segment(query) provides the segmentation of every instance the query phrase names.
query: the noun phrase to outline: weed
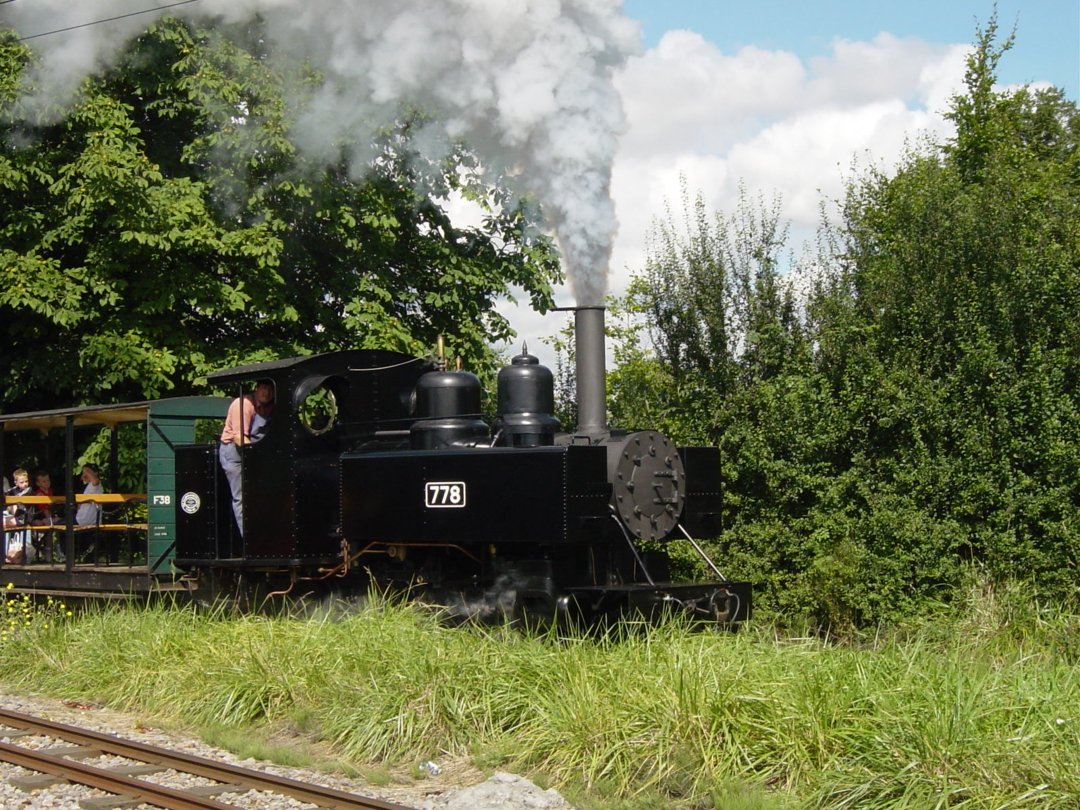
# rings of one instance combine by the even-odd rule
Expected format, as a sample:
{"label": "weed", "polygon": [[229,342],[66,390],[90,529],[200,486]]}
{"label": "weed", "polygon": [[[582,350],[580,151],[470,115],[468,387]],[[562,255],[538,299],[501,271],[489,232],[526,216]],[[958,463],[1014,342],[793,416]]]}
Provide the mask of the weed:
{"label": "weed", "polygon": [[57,622],[73,617],[73,611],[68,608],[66,604],[51,597],[36,602],[29,593],[13,593],[14,584],[8,583],[5,589],[0,591],[0,645],[10,641],[32,628],[47,630]]}

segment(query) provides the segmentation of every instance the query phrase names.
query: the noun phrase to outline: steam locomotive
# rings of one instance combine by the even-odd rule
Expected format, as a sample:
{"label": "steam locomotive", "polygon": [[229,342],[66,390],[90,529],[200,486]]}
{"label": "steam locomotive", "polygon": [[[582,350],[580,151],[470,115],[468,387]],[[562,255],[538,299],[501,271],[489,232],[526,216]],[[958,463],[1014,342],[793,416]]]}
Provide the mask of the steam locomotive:
{"label": "steam locomotive", "polygon": [[[406,590],[463,617],[595,618],[678,609],[719,623],[746,619],[750,609],[750,585],[724,579],[693,537],[717,531],[720,508],[719,453],[714,447],[677,447],[657,430],[613,431],[606,426],[603,308],[578,308],[574,315],[579,425],[563,433],[554,415],[553,374],[524,352],[497,375],[497,414],[490,425],[481,418],[481,384],[475,375],[390,351],[352,350],[243,366],[212,374],[210,381],[226,387],[267,380],[275,389],[275,406],[263,439],[242,448],[242,536],[237,527],[214,445],[176,447],[176,540],[174,564],[196,588],[276,594],[312,594],[369,585]],[[718,577],[713,583],[670,583],[662,543],[675,536],[692,542]]]}
{"label": "steam locomotive", "polygon": [[[127,421],[143,426],[147,448],[146,493],[122,497],[126,518],[113,517],[96,528],[76,526],[72,520],[36,529],[35,543],[48,542],[55,553],[26,565],[2,564],[2,576],[19,591],[128,594],[179,589],[207,602],[225,596],[256,606],[279,598],[365,592],[373,584],[444,606],[450,616],[485,619],[601,620],[631,613],[649,616],[677,610],[719,624],[744,620],[752,608],[750,584],[726,580],[694,539],[720,530],[720,451],[707,447],[677,447],[658,430],[612,431],[606,424],[603,308],[575,309],[575,352],[578,425],[563,432],[554,414],[554,376],[524,351],[498,373],[496,415],[489,425],[481,416],[481,382],[470,372],[446,369],[441,362],[388,351],[348,350],[241,366],[210,375],[210,382],[239,395],[253,382],[266,381],[275,389],[274,409],[261,440],[241,446],[242,534],[234,518],[231,490],[219,463],[217,442],[197,441],[197,426],[216,436],[231,397],[191,397],[0,416],[0,430],[34,436],[64,429],[64,470],[75,470],[76,431],[112,429],[114,449],[109,467],[116,473],[116,427]],[[670,583],[665,543],[674,537],[689,540],[716,577],[710,582]],[[68,493],[53,510],[72,514],[83,496]],[[0,466],[5,462],[5,442],[0,440]]]}

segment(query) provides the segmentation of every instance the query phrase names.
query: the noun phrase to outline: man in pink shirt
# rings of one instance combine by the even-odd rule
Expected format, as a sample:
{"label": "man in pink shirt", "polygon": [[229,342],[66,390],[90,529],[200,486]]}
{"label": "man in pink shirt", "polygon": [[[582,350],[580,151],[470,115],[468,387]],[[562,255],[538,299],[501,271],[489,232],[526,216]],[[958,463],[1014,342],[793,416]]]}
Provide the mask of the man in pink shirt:
{"label": "man in pink shirt", "polygon": [[257,443],[264,435],[274,404],[274,389],[271,381],[261,380],[256,383],[255,392],[237,398],[230,405],[220,439],[219,460],[230,486],[234,514],[239,532],[243,536],[242,499],[242,469],[240,445]]}

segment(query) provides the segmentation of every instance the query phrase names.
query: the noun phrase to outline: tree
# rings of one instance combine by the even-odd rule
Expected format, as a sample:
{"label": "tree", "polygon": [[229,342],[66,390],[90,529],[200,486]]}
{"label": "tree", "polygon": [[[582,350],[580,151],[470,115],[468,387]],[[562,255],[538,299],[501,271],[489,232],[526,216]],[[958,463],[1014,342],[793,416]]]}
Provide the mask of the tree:
{"label": "tree", "polygon": [[758,606],[834,627],[869,622],[920,611],[928,600],[946,599],[974,567],[994,581],[1023,576],[1035,592],[1060,598],[1075,595],[1080,548],[1080,330],[1073,303],[1080,299],[1080,114],[1058,89],[998,91],[994,71],[1013,40],[998,43],[994,19],[977,37],[966,68],[965,91],[953,99],[948,115],[957,131],[947,143],[912,146],[892,175],[869,169],[848,182],[839,223],[823,225],[815,275],[799,302],[775,264],[778,227],[768,212],[710,220],[699,202],[688,211],[681,231],[669,222],[660,228],[659,249],[631,289],[654,329],[655,356],[640,350],[631,365],[612,372],[619,407],[650,403],[650,413],[680,437],[717,442],[723,456],[724,530],[713,551],[729,575],[759,583]]}
{"label": "tree", "polygon": [[[87,80],[77,104],[55,123],[27,119],[20,108],[30,53],[8,37],[0,43],[0,116],[6,131],[0,151],[0,335],[6,346],[0,372],[9,383],[0,394],[0,405],[7,411],[111,399],[118,401],[198,390],[202,376],[215,368],[247,361],[348,347],[376,347],[424,353],[445,333],[451,351],[482,370],[494,360],[490,343],[510,336],[509,324],[492,307],[517,284],[536,307],[548,307],[559,270],[550,241],[537,227],[538,213],[526,203],[511,205],[504,188],[481,179],[475,156],[460,144],[441,163],[425,159],[412,144],[413,127],[423,112],[403,110],[399,122],[385,131],[372,166],[316,165],[290,142],[285,90],[290,83],[318,82],[300,66],[293,77],[272,73],[258,52],[258,33],[236,28],[219,34],[164,19],[132,43],[116,68]],[[490,212],[482,228],[456,229],[435,200],[454,190],[481,201]]]}
{"label": "tree", "polygon": [[[967,66],[966,92],[954,99],[949,115],[956,125],[956,136],[939,150],[910,156],[893,178],[871,173],[849,190],[843,227],[846,269],[836,277],[859,332],[832,348],[849,356],[869,355],[901,395],[884,414],[880,404],[865,422],[873,426],[862,444],[867,458],[888,459],[895,471],[889,484],[894,495],[907,498],[923,524],[898,539],[914,553],[925,543],[926,526],[943,541],[932,553],[953,561],[975,559],[996,579],[1022,572],[1048,593],[1069,593],[1080,558],[1080,408],[1080,332],[1072,305],[1080,293],[1080,115],[1058,90],[995,92],[994,69],[1013,37],[998,45],[994,20],[978,36]],[[860,390],[868,403],[879,403],[884,380],[846,375],[831,381],[836,389]],[[961,569],[926,565],[925,588],[936,580],[955,581]],[[826,363],[835,371],[846,365],[835,353]]]}
{"label": "tree", "polygon": [[[715,415],[717,399],[736,394],[754,380],[776,373],[798,353],[801,340],[792,289],[780,276],[781,256],[786,240],[786,228],[779,219],[779,200],[751,202],[744,190],[734,216],[710,215],[700,194],[692,202],[684,179],[681,215],[671,213],[655,223],[649,237],[645,269],[632,282],[625,297],[614,304],[615,314],[639,318],[642,324],[616,333],[619,370],[614,374],[612,407],[619,419],[649,425],[657,413],[667,413],[668,428],[681,440],[716,442],[720,431]],[[649,336],[649,351],[638,338],[640,325]],[[631,402],[651,403],[648,413],[640,413]],[[689,417],[674,425],[676,412]],[[652,392],[642,397],[642,385]]]}

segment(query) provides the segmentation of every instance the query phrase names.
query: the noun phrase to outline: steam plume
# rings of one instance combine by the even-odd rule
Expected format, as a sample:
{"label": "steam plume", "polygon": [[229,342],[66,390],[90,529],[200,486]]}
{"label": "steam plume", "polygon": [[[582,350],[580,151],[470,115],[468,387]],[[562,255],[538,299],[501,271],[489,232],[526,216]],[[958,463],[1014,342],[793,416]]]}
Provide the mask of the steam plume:
{"label": "steam plume", "polygon": [[[365,165],[372,132],[393,120],[404,101],[436,114],[438,130],[429,139],[433,149],[450,138],[465,137],[489,169],[510,170],[521,190],[537,196],[555,233],[579,304],[600,304],[606,289],[606,271],[617,224],[609,191],[612,159],[625,120],[611,74],[639,49],[639,26],[621,14],[621,0],[393,0],[202,0],[158,12],[238,23],[259,15],[269,36],[273,56],[308,60],[322,71],[326,80],[318,95],[301,108],[294,136],[303,150],[317,158],[335,156],[342,143],[352,144],[354,164]],[[106,66],[130,38],[146,28],[154,14],[141,14],[29,41],[43,57],[37,80],[51,104],[69,102],[82,77]],[[108,0],[78,4],[68,0],[28,0],[1,5],[0,20],[25,36],[144,10],[150,0]]]}

